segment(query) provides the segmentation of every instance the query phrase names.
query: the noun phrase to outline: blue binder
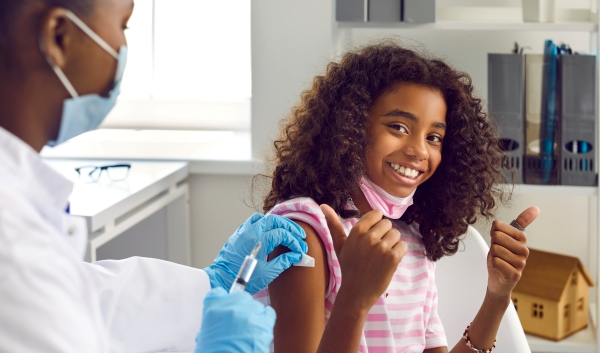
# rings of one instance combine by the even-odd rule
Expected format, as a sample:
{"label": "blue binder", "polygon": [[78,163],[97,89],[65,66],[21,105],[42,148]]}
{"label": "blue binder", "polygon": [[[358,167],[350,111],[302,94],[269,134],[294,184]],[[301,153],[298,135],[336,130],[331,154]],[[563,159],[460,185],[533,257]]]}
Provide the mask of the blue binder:
{"label": "blue binder", "polygon": [[540,130],[540,156],[542,163],[542,176],[545,183],[549,183],[551,176],[552,166],[555,156],[554,150],[556,130],[556,104],[557,82],[558,56],[558,47],[550,40],[545,41],[544,59],[545,63],[543,81],[543,89],[542,110]]}

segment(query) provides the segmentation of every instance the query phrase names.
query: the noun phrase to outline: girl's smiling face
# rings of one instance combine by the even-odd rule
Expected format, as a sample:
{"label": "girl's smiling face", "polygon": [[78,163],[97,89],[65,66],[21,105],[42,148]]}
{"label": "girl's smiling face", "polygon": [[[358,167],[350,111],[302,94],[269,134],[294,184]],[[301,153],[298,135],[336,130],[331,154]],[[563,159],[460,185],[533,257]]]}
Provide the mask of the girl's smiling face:
{"label": "girl's smiling face", "polygon": [[443,96],[439,90],[417,84],[407,83],[400,83],[392,90],[381,95],[374,103],[369,112],[369,143],[366,156],[366,173],[369,178],[391,195],[399,197],[407,197],[421,184],[432,176],[441,162],[442,143],[446,129],[446,118],[447,106]]}

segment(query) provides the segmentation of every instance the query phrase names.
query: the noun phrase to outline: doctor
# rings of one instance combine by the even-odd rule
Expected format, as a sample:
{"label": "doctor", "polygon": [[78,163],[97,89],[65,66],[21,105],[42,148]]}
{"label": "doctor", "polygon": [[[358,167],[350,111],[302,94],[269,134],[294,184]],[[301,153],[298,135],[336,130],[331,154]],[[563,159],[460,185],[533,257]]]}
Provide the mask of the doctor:
{"label": "doctor", "polygon": [[[275,314],[273,309],[254,301],[248,293],[226,294],[242,262],[259,239],[263,244],[262,259],[278,244],[293,250],[269,263],[261,262],[247,288],[250,293],[262,289],[280,273],[296,262],[307,249],[301,229],[283,218],[254,215],[231,237],[211,267],[200,270],[154,259],[133,258],[122,261],[107,261],[91,264],[82,261],[87,238],[85,221],[68,216],[65,211],[72,184],[43,163],[38,153],[46,144],[54,146],[98,126],[115,104],[127,58],[127,50],[124,32],[133,9],[133,0],[0,0],[0,352],[58,352],[62,353],[187,351],[212,352],[267,352],[271,341]],[[199,334],[203,310],[205,329]]]}
{"label": "doctor", "polygon": [[[233,234],[210,267],[200,270],[154,259],[135,258],[119,261],[103,261],[91,264],[82,261],[87,238],[86,223],[65,213],[72,184],[43,163],[38,154],[45,145],[54,146],[98,126],[115,104],[127,58],[124,30],[133,10],[133,0],[0,0],[0,352],[54,352],[58,353],[189,351],[204,352],[268,352],[275,318],[274,310],[254,301],[247,292],[227,293],[244,258],[259,239],[264,247],[258,258],[263,258],[280,244],[292,250],[267,263],[260,262],[247,288],[250,293],[258,292],[307,252],[303,229],[288,220],[274,216],[254,215]],[[345,282],[355,293],[331,318],[347,323],[363,298],[378,298],[386,287],[401,257],[395,241],[383,246],[383,237],[393,231],[380,224],[382,214],[375,210],[361,220],[347,239],[343,231],[335,238],[343,273],[354,279]],[[363,264],[370,264],[371,272],[365,272]],[[343,330],[332,334],[345,335]]]}

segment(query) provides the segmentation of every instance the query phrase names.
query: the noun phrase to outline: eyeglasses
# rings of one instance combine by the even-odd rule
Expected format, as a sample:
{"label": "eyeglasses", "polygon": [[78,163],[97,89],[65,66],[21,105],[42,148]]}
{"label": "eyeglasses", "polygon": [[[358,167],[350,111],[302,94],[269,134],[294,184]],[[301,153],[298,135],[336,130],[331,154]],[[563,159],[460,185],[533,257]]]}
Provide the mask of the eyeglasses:
{"label": "eyeglasses", "polygon": [[79,175],[80,180],[84,182],[97,182],[100,178],[103,171],[105,171],[111,181],[116,182],[125,180],[128,176],[131,166],[130,164],[117,164],[119,165],[99,166],[84,166],[74,169]]}

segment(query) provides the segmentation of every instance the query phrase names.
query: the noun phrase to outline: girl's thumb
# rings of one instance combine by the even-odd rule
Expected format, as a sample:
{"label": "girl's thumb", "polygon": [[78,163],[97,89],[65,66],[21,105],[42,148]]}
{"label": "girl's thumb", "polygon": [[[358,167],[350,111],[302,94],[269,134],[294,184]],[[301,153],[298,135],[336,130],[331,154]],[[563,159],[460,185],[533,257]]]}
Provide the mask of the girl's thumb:
{"label": "girl's thumb", "polygon": [[330,206],[326,204],[322,204],[320,207],[325,216],[330,233],[331,234],[335,250],[338,257],[339,258],[344,244],[347,238],[347,236],[342,224],[338,216],[334,210]]}

